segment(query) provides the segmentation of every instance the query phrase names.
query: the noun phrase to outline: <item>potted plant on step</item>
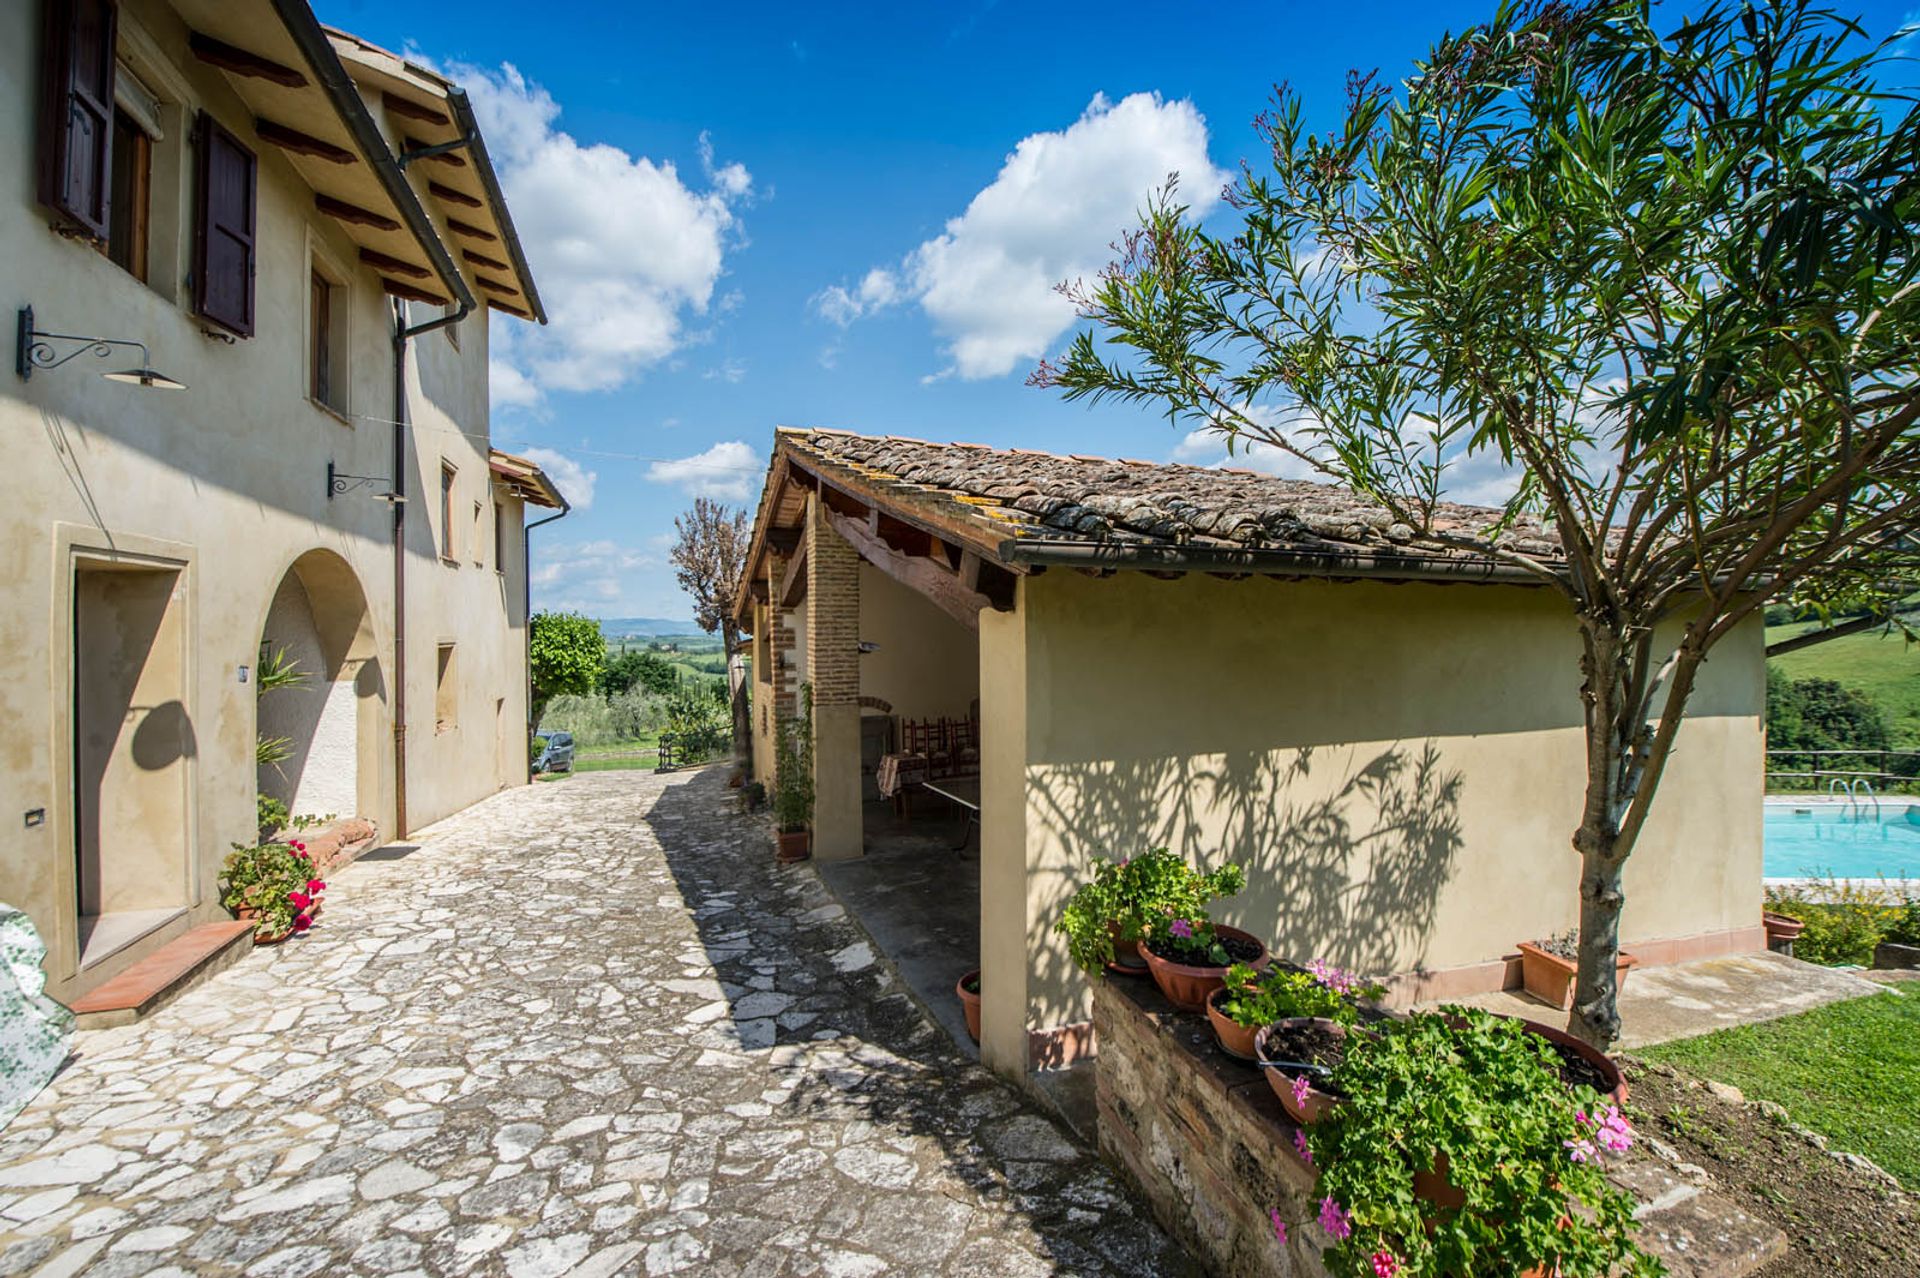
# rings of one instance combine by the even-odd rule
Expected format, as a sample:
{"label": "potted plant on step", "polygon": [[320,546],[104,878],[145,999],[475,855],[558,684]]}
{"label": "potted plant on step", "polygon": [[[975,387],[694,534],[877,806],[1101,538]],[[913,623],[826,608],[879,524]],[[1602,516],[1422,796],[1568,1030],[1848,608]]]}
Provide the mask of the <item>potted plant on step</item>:
{"label": "potted plant on step", "polygon": [[1227,969],[1239,963],[1256,970],[1264,969],[1271,961],[1266,945],[1245,931],[1216,924],[1203,914],[1190,917],[1171,917],[1156,925],[1139,946],[1157,986],[1170,1003],[1186,1011],[1202,1011],[1212,991],[1223,987]]}
{"label": "potted plant on step", "polygon": [[1617,1108],[1587,1087],[1565,1085],[1546,1042],[1516,1022],[1457,1007],[1393,1020],[1350,1035],[1328,1081],[1347,1099],[1298,1142],[1320,1175],[1321,1223],[1333,1244],[1321,1257],[1333,1278],[1467,1274],[1555,1275],[1559,1278],[1647,1277],[1663,1271],[1634,1241],[1633,1197],[1609,1184],[1604,1163],[1633,1144],[1633,1130]]}
{"label": "potted plant on step", "polygon": [[1323,961],[1316,960],[1305,968],[1276,963],[1261,972],[1245,964],[1235,964],[1225,972],[1223,986],[1209,994],[1205,1010],[1222,1050],[1248,1062],[1256,1059],[1254,1040],[1258,1031],[1276,1022],[1296,1018],[1324,1018],[1350,1027],[1358,1018],[1360,1001],[1373,1001],[1385,995],[1385,986],[1365,982]]}
{"label": "potted plant on step", "polygon": [[[1518,947],[1522,958],[1523,985],[1527,993],[1554,1007],[1564,1010],[1570,1007],[1577,972],[1578,949],[1576,932],[1569,931],[1534,941],[1521,942]],[[1629,969],[1639,961],[1631,954],[1621,950],[1616,957],[1616,984],[1623,988]]]}
{"label": "potted plant on step", "polygon": [[810,823],[815,801],[815,785],[811,729],[812,707],[811,684],[802,683],[799,691],[800,713],[780,722],[776,736],[776,772],[771,802],[776,829],[776,857],[782,863],[795,863],[810,857]]}
{"label": "potted plant on step", "polygon": [[1138,945],[1153,925],[1170,917],[1203,914],[1208,902],[1238,893],[1245,885],[1244,871],[1230,862],[1204,874],[1166,848],[1156,848],[1124,860],[1096,857],[1093,878],[1081,886],[1068,901],[1054,929],[1066,936],[1070,956],[1081,969],[1098,977],[1103,971],[1142,976],[1148,971]]}
{"label": "potted plant on step", "polygon": [[974,969],[961,977],[956,985],[956,992],[961,1002],[967,1031],[972,1039],[978,1044],[980,1037],[981,1007],[980,1002],[981,974],[979,969]]}
{"label": "potted plant on step", "polygon": [[234,844],[224,863],[221,880],[221,901],[239,920],[253,922],[255,944],[273,945],[309,928],[319,911],[326,884],[312,873],[312,864],[300,842],[286,843],[271,842],[257,845]]}

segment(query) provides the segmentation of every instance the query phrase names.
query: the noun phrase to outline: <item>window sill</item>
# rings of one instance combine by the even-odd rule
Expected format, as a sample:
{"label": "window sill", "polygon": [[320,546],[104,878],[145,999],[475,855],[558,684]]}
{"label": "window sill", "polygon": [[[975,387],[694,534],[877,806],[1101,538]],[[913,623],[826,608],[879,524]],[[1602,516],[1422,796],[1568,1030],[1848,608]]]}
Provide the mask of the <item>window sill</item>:
{"label": "window sill", "polygon": [[462,562],[455,557],[442,554],[440,558],[441,565],[456,568],[460,568]]}
{"label": "window sill", "polygon": [[352,429],[354,424],[350,416],[344,412],[324,402],[309,395],[306,400],[312,408],[344,427]]}

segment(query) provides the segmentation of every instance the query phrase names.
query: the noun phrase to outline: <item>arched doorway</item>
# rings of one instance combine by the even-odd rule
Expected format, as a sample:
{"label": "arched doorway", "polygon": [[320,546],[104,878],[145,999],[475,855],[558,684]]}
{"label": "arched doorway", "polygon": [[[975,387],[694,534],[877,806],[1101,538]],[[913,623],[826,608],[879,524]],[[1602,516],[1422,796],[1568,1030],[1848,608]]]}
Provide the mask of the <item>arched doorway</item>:
{"label": "arched doorway", "polygon": [[297,558],[278,582],[261,629],[258,669],[264,674],[277,667],[292,672],[287,680],[262,682],[257,699],[256,729],[259,741],[277,746],[258,767],[259,792],[285,804],[291,816],[373,816],[382,813],[379,744],[387,694],[366,597],[353,568],[335,552],[315,549]]}

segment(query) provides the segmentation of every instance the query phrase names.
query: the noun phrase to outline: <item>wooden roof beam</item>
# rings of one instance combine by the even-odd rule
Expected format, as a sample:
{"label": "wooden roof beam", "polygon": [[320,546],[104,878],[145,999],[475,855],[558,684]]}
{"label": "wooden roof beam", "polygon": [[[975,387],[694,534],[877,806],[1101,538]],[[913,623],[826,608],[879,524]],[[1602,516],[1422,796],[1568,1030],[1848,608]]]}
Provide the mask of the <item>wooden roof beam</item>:
{"label": "wooden roof beam", "polygon": [[293,89],[305,88],[308,83],[306,76],[297,70],[199,32],[189,32],[189,50],[197,60],[239,76],[262,79]]}
{"label": "wooden roof beam", "polygon": [[[435,197],[448,202],[470,208],[483,208],[483,201],[466,193],[437,182],[429,182],[429,190]],[[504,263],[497,263],[498,269],[508,269]]]}
{"label": "wooden roof beam", "polygon": [[881,571],[920,594],[970,630],[978,632],[978,614],[982,608],[995,606],[986,594],[964,587],[957,574],[930,558],[903,554],[870,533],[864,521],[830,509],[826,514],[831,526],[856,549],[861,556]]}
{"label": "wooden roof beam", "polygon": [[255,118],[255,132],[261,139],[289,152],[311,156],[331,163],[344,165],[356,163],[358,158],[352,151],[288,126],[267,119]]}
{"label": "wooden roof beam", "polygon": [[776,597],[783,608],[792,608],[806,598],[808,557],[804,552],[794,556],[788,564],[782,578]]}
{"label": "wooden roof beam", "polygon": [[449,115],[386,90],[382,95],[383,106],[392,114],[417,121],[444,127],[451,127],[453,123]]}
{"label": "wooden roof beam", "polygon": [[431,271],[415,264],[374,250],[362,247],[358,251],[359,260],[368,265],[384,273],[403,276],[414,279],[424,279],[431,278]]}
{"label": "wooden roof beam", "polygon": [[366,226],[385,231],[397,231],[401,229],[400,223],[394,219],[381,214],[324,194],[315,194],[315,208],[340,221]]}

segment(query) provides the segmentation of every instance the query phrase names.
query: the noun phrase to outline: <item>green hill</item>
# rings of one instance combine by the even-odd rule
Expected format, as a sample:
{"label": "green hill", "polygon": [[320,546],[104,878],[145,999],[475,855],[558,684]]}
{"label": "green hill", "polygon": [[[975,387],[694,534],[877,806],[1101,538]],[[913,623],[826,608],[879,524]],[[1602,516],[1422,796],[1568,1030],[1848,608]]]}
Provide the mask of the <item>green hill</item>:
{"label": "green hill", "polygon": [[[1792,679],[1827,678],[1859,691],[1882,708],[1896,748],[1920,749],[1920,644],[1910,646],[1901,635],[1868,632],[1835,639],[1772,659],[1772,663]],[[1805,630],[1805,624],[1768,628],[1768,640],[1777,640]]]}

